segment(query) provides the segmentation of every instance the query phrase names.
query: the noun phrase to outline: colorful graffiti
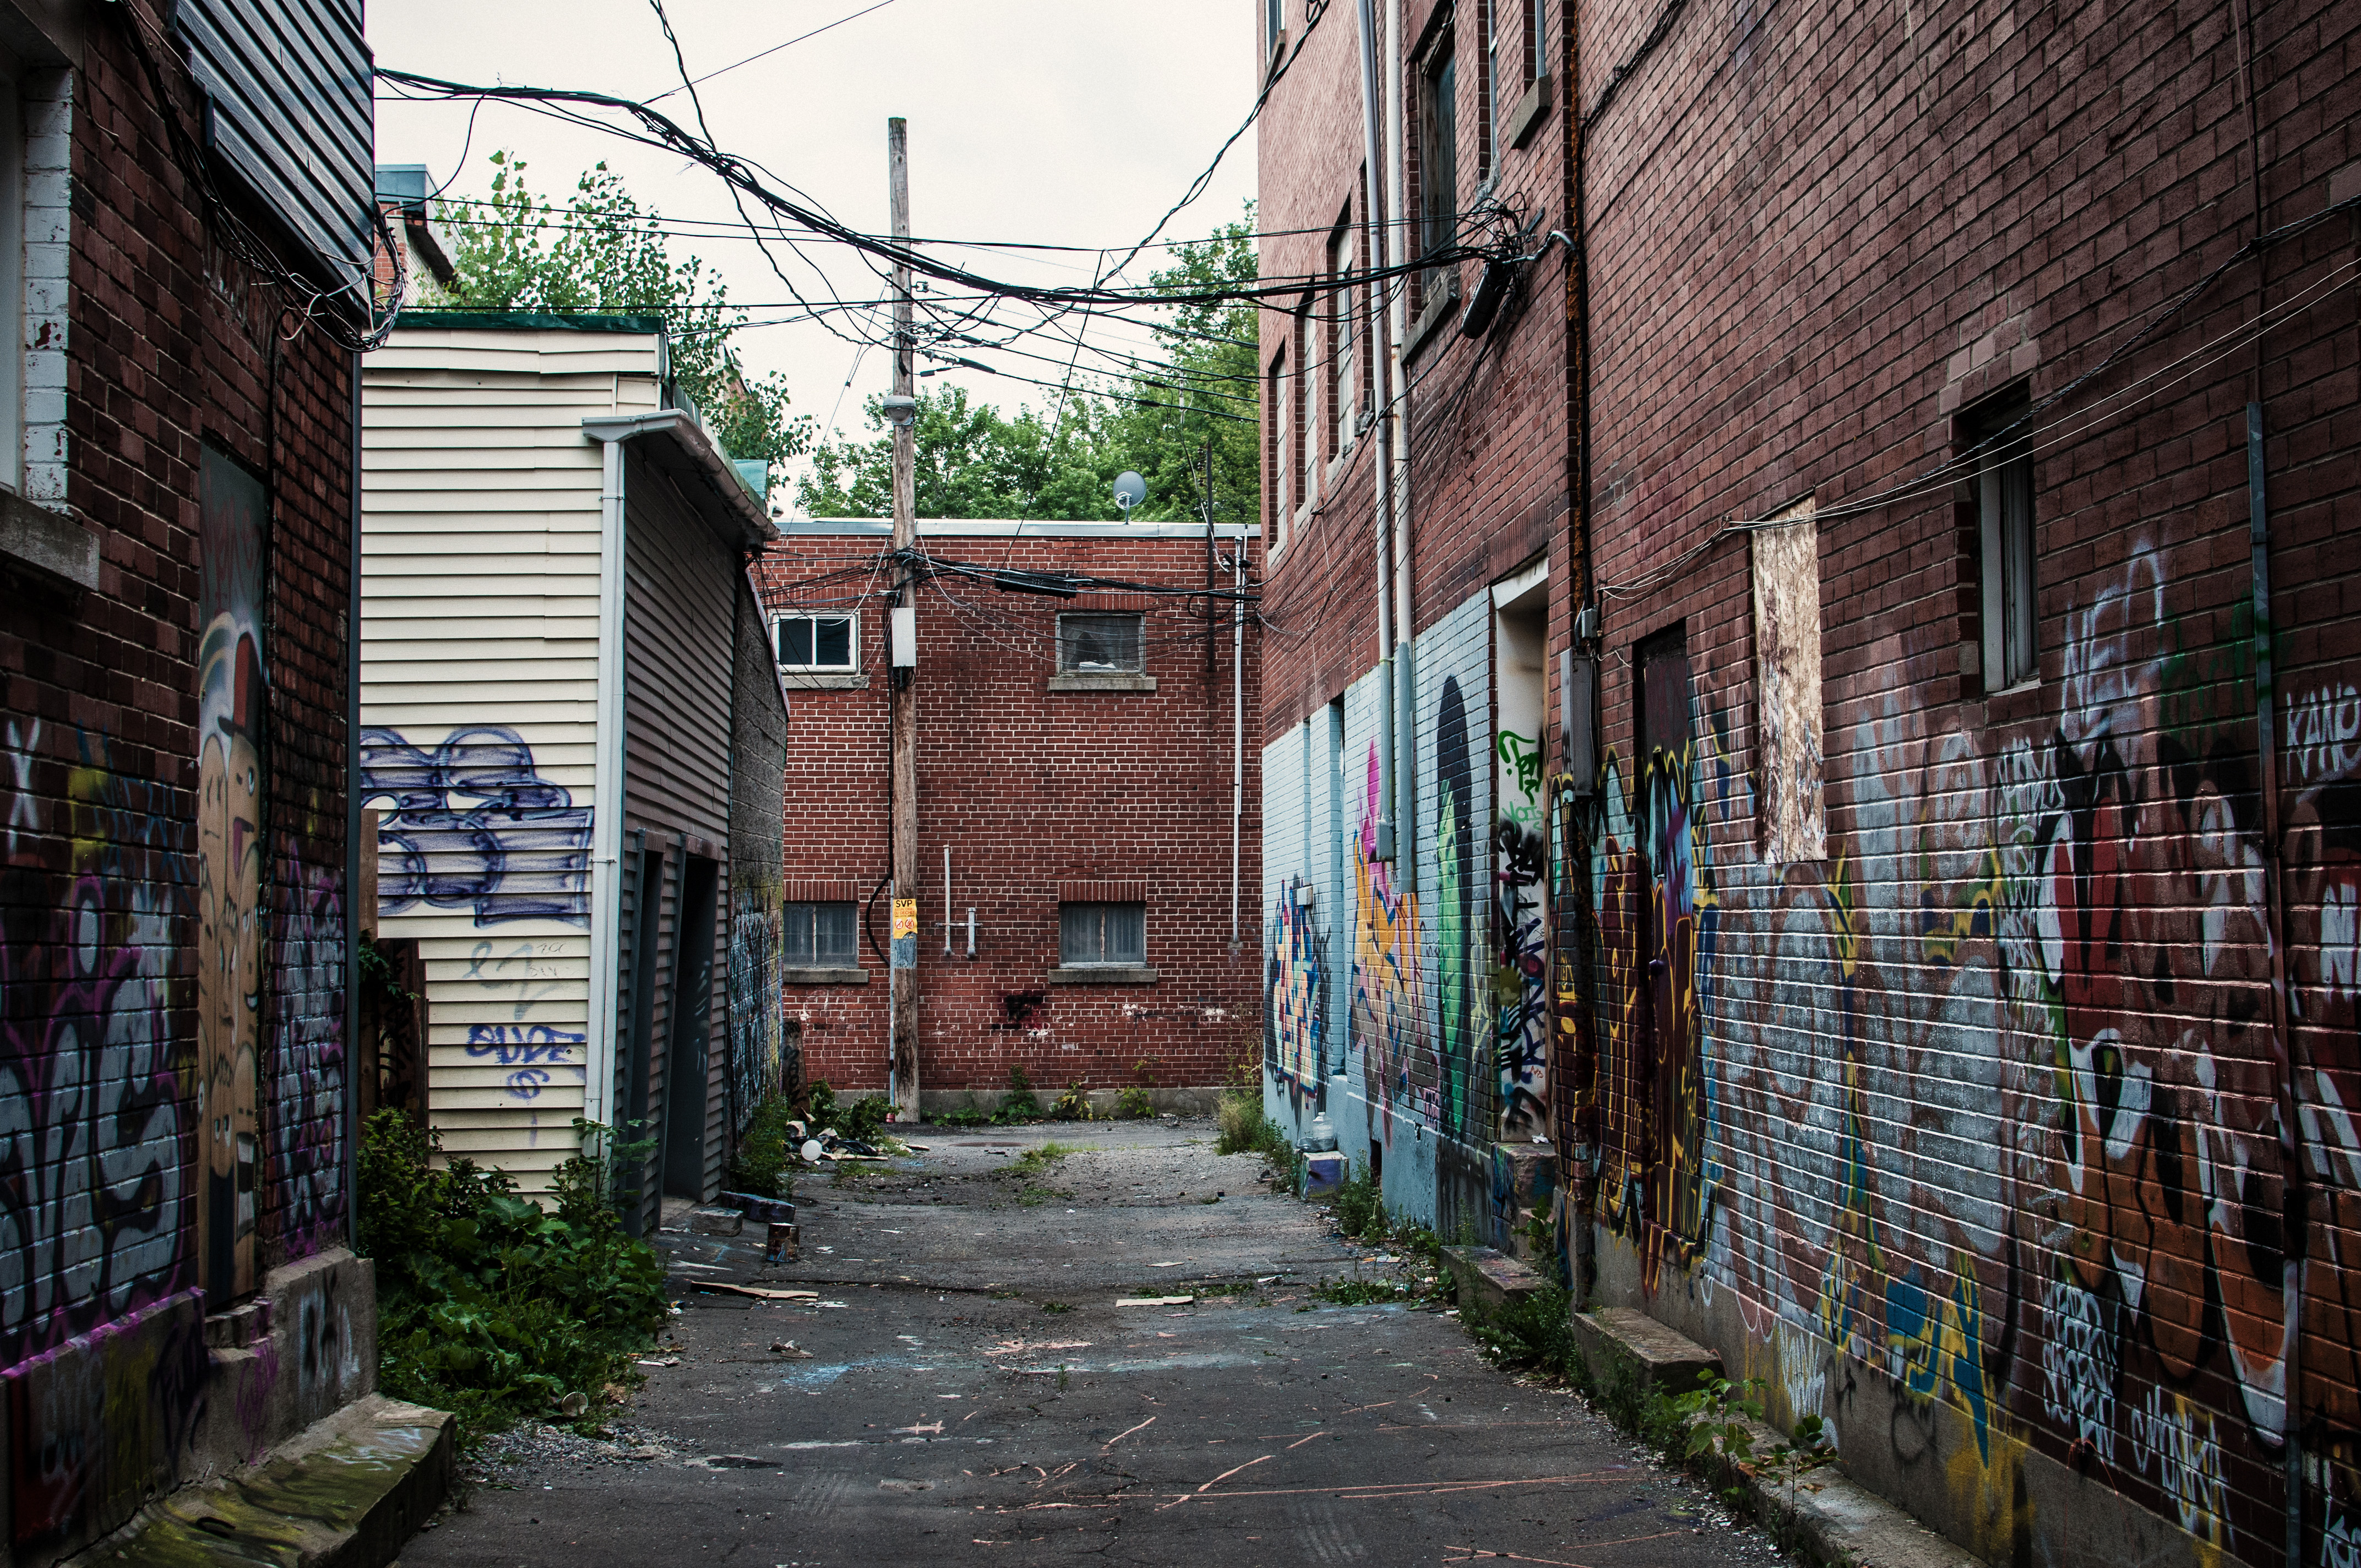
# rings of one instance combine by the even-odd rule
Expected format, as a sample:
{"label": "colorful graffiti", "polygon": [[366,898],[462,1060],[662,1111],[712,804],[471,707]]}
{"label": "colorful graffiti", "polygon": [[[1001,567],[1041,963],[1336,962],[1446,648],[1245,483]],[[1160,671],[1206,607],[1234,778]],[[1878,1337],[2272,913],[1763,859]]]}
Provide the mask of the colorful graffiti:
{"label": "colorful graffiti", "polygon": [[1323,938],[1318,928],[1309,883],[1295,878],[1281,889],[1274,916],[1267,984],[1266,1015],[1271,1069],[1306,1091],[1320,1089],[1324,1069],[1326,970]]}
{"label": "colorful graffiti", "polygon": [[1362,820],[1353,858],[1356,901],[1356,943],[1352,976],[1352,1039],[1362,1054],[1365,1093],[1381,1138],[1392,1139],[1394,1115],[1403,1113],[1433,1126],[1440,1116],[1440,1096],[1433,1047],[1427,1023],[1422,931],[1415,888],[1397,884],[1393,862],[1376,861],[1381,767],[1374,744],[1368,750]]}
{"label": "colorful graffiti", "polygon": [[[173,819],[170,789],[116,771],[104,738],[79,732],[67,757],[52,755],[53,727],[10,718],[5,727],[6,825],[0,859],[0,989],[10,1000],[0,1020],[0,1365],[14,1365],[102,1321],[162,1299],[191,1285],[189,1168],[193,1152],[184,1063],[171,1041],[170,1018],[181,992],[172,977],[174,943],[193,877],[188,824]],[[67,865],[49,864],[54,803],[63,804]]]}
{"label": "colorful graffiti", "polygon": [[574,806],[569,789],[539,777],[531,747],[512,729],[496,725],[454,729],[434,747],[416,747],[395,729],[374,728],[362,731],[360,767],[362,803],[391,802],[380,818],[379,910],[396,915],[422,902],[433,908],[471,910],[478,927],[521,919],[549,919],[587,927],[589,914],[588,871],[592,807]]}
{"label": "colorful graffiti", "polygon": [[1488,958],[1483,950],[1476,827],[1481,813],[1466,700],[1456,676],[1446,676],[1441,688],[1435,736],[1438,785],[1435,846],[1437,889],[1435,974],[1438,1005],[1438,1048],[1443,1076],[1441,1131],[1459,1142],[1481,1141],[1491,1119],[1490,1054],[1494,1048]]}
{"label": "colorful graffiti", "polygon": [[284,910],[277,930],[276,994],[273,1011],[272,1107],[269,1133],[272,1196],[280,1210],[278,1243],[281,1258],[291,1261],[344,1243],[347,1227],[344,1174],[346,1142],[346,1057],[344,1024],[346,940],[342,872],[302,861],[298,843],[289,835],[277,856],[277,891]]}
{"label": "colorful graffiti", "polygon": [[264,779],[261,751],[267,698],[266,659],[261,630],[263,561],[269,503],[261,483],[210,446],[203,452],[200,505],[200,601],[197,843],[197,1109],[199,1126],[199,1255],[204,1288],[217,1300],[244,1295],[254,1288],[258,1088],[264,977]]}
{"label": "colorful graffiti", "polygon": [[[2181,618],[2158,553],[2143,547],[2065,614],[2051,719],[1993,731],[1895,696],[1829,733],[1847,780],[1821,862],[1761,863],[1754,794],[1711,704],[1686,696],[1687,754],[1667,746],[1653,650],[1638,650],[1642,771],[1631,801],[1610,755],[1589,821],[1605,1219],[1641,1248],[1649,1289],[1670,1289],[1674,1264],[1699,1300],[1730,1296],[1791,1408],[1842,1419],[1849,1365],[1883,1367],[1902,1410],[1873,1434],[1904,1465],[1938,1462],[1992,1551],[2008,1552],[2028,1526],[2020,1466],[2028,1446],[2103,1473],[2213,1552],[2275,1551],[2290,1393],[2299,1395],[2318,1499],[2308,1511],[2323,1562],[2360,1520],[2361,1352],[2351,1236],[2361,1233],[2361,1056],[2356,1028],[2356,916],[2361,891],[2361,696],[2339,682],[2291,694],[2281,709],[2285,934],[2275,934],[2255,730],[2254,630],[2243,608]],[[2288,971],[2287,1035],[2277,1030],[2271,960],[2278,943]],[[2302,1150],[2309,1212],[2290,1195],[2289,1150]]]}

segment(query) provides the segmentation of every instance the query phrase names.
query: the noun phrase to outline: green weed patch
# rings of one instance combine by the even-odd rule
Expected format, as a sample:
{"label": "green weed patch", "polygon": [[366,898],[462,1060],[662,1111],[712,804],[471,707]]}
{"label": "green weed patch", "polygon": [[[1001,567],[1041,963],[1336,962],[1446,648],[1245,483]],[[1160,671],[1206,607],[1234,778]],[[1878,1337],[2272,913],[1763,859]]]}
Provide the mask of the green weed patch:
{"label": "green weed patch", "polygon": [[653,1248],[625,1234],[607,1194],[607,1173],[599,1163],[578,1155],[557,1170],[555,1212],[518,1194],[513,1179],[456,1157],[438,1170],[439,1136],[395,1109],[368,1118],[357,1159],[361,1250],[377,1261],[381,1388],[390,1395],[457,1415],[463,1443],[470,1444],[524,1418],[549,1414],[572,1394],[585,1397],[577,1409],[596,1412],[609,1384],[628,1378],[630,1358],[649,1346],[666,1317],[664,1266]]}

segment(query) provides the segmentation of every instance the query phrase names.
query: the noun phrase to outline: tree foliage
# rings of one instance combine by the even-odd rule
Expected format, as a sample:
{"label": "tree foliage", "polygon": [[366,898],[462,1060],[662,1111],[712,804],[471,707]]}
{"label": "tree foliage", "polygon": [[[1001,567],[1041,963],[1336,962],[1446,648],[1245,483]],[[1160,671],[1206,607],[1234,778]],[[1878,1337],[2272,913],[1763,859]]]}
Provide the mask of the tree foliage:
{"label": "tree foliage", "polygon": [[[1077,377],[1068,396],[1044,411],[1021,404],[1013,415],[974,401],[964,388],[921,390],[915,424],[917,515],[923,517],[1029,518],[1046,521],[1114,521],[1113,480],[1126,468],[1142,474],[1149,494],[1133,516],[1156,520],[1198,519],[1204,498],[1203,448],[1212,444],[1216,520],[1251,523],[1260,515],[1257,308],[1244,302],[1177,305],[1152,328],[1161,362],[1135,361],[1126,374],[1109,378]],[[876,518],[891,515],[891,441],[879,400],[872,398],[864,410],[871,438],[821,444],[813,450],[811,472],[797,483],[797,505],[807,516]],[[1205,240],[1175,247],[1174,265],[1151,274],[1151,287],[1172,293],[1249,284],[1257,278],[1252,203],[1242,217]]]}
{"label": "tree foliage", "polygon": [[812,437],[808,416],[793,417],[784,376],[747,377],[730,340],[748,321],[699,257],[673,261],[655,210],[644,210],[604,162],[579,176],[575,192],[562,210],[528,191],[525,161],[502,149],[489,155],[494,169],[488,200],[482,205],[441,203],[437,220],[454,235],[455,279],[435,302],[454,309],[658,315],[666,324],[674,381],[696,405],[719,444],[730,456],[782,463],[807,449]]}

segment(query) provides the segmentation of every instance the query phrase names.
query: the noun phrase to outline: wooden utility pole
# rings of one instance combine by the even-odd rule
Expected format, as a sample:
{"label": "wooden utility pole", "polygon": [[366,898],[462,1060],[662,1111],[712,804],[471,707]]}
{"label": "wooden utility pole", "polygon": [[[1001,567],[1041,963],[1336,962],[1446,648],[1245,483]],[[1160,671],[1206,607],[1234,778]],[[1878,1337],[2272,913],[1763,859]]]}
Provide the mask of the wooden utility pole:
{"label": "wooden utility pole", "polygon": [[[893,1091],[900,1119],[914,1122],[920,1117],[916,920],[918,890],[918,834],[915,650],[893,646],[889,656],[892,813],[891,867],[895,918],[891,992],[890,1057]],[[894,601],[896,610],[890,643],[899,644],[906,627],[914,645],[914,574],[909,561],[915,537],[915,341],[911,270],[906,263],[895,266],[895,351],[892,386]],[[906,247],[910,236],[906,119],[893,116],[888,123],[890,214],[893,236]],[[906,916],[912,928],[906,938],[902,928]]]}

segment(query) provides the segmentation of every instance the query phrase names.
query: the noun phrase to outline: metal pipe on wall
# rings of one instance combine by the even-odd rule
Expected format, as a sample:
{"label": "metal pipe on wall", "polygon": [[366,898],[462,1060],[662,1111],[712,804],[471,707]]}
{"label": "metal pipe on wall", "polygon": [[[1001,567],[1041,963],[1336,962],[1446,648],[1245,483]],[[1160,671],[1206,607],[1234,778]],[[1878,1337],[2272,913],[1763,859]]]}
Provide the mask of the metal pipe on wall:
{"label": "metal pipe on wall", "polygon": [[[1377,491],[1373,542],[1377,570],[1381,773],[1375,859],[1385,861],[1396,858],[1400,779],[1396,755],[1397,737],[1401,723],[1393,652],[1401,634],[1394,615],[1395,598],[1389,573],[1394,568],[1389,542],[1393,523],[1395,465],[1390,370],[1390,339],[1384,309],[1369,313],[1379,339],[1372,355],[1374,422],[1378,449],[1374,473]],[[1380,159],[1382,108],[1377,77],[1377,27],[1372,0],[1357,0],[1365,156],[1363,205],[1370,268],[1381,270],[1389,249],[1380,212],[1384,166]],[[1340,300],[1339,312],[1350,305]]]}
{"label": "metal pipe on wall", "polygon": [[346,1145],[343,1173],[348,1244],[358,1247],[357,1149],[361,1127],[357,1113],[362,1097],[353,1071],[360,1060],[357,948],[364,924],[374,929],[374,911],[361,908],[362,798],[358,758],[360,725],[360,637],[363,543],[362,357],[357,353],[349,357],[349,434],[350,455],[348,613],[346,619],[346,972],[344,1018],[346,1076]]}
{"label": "metal pipe on wall", "polygon": [[626,447],[620,433],[601,439],[599,582],[595,697],[591,880],[590,985],[583,1115],[587,1120],[612,1125],[616,1120],[610,1102],[617,1062],[616,1007],[620,942],[620,847],[623,820],[623,645]]}
{"label": "metal pipe on wall", "polygon": [[1243,567],[1247,541],[1245,528],[1234,542],[1233,562],[1233,657],[1234,677],[1233,709],[1233,761],[1230,934],[1230,944],[1234,955],[1240,946],[1241,854],[1243,804]]}

